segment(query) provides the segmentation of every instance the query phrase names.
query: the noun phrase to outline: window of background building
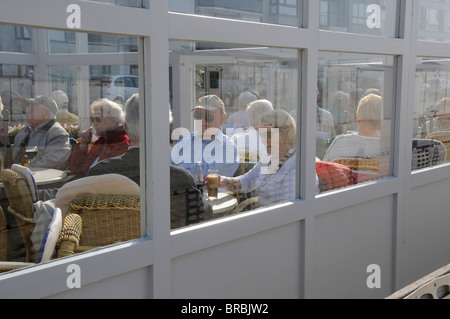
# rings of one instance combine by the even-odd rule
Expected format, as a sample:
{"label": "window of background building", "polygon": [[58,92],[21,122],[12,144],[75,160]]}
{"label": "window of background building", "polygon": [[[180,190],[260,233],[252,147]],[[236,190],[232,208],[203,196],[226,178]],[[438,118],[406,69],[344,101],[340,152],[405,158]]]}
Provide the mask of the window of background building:
{"label": "window of background building", "polygon": [[385,0],[358,0],[354,1],[346,0],[342,1],[324,0],[320,0],[320,29],[327,30],[362,34],[389,37],[397,37],[398,31],[398,23],[399,1]]}
{"label": "window of background building", "polygon": [[421,0],[420,3],[419,28],[418,35],[418,40],[442,42],[450,42],[449,16],[450,10],[450,3],[445,0],[432,1],[428,0]]}
{"label": "window of background building", "polygon": [[338,175],[333,176],[331,181],[322,178],[321,168],[317,170],[322,191],[386,177],[391,175],[391,164],[392,154],[391,149],[393,137],[391,133],[391,126],[395,101],[394,96],[395,79],[394,64],[395,59],[391,56],[326,52],[320,52],[318,80],[316,138],[316,157],[324,162],[332,162],[345,165],[353,170],[340,180]]}
{"label": "window of background building", "polygon": [[137,52],[137,38],[121,36],[101,34],[85,33],[76,33],[76,32],[48,30],[48,36],[50,44],[49,49],[49,54],[76,53],[100,53],[123,52]]}
{"label": "window of background building", "polygon": [[[172,162],[180,167],[186,168],[195,176],[196,162],[192,159],[182,160],[181,154],[187,153],[186,139],[181,141],[180,133],[185,132],[182,137],[190,136],[191,132],[198,131],[201,126],[193,110],[204,96],[214,95],[222,100],[226,117],[222,122],[213,124],[220,127],[224,140],[235,142],[236,150],[232,148],[231,152],[238,152],[238,158],[232,156],[223,162],[206,159],[210,153],[219,152],[217,147],[213,152],[205,147],[203,153],[202,172],[205,177],[208,173],[208,168],[218,169],[220,175],[227,177],[236,177],[250,171],[259,160],[268,163],[266,144],[258,133],[261,125],[260,118],[271,109],[284,110],[286,117],[286,126],[295,121],[298,103],[299,73],[298,51],[289,49],[258,47],[230,47],[226,45],[226,50],[219,50],[220,44],[213,45],[215,49],[209,49],[210,44],[170,41],[171,104],[174,121],[174,129],[172,149]],[[267,193],[257,192],[252,187],[235,196],[237,205],[248,198],[259,196],[259,203],[250,207],[267,206],[296,199],[295,166],[295,148],[285,159],[293,160],[276,174],[279,181],[277,185],[279,189],[272,189],[272,195],[266,190],[273,182],[271,174],[262,174],[267,178],[256,181],[256,186],[264,188]],[[209,218],[215,218],[234,213],[235,204],[225,209],[215,210]],[[248,103],[259,100],[261,105],[254,107],[252,113],[246,113]],[[207,203],[217,207],[218,202],[210,201],[205,190],[204,196]],[[179,204],[172,197],[171,210],[177,209]],[[175,188],[176,180],[171,180],[171,187]],[[279,154],[281,163],[286,154]],[[180,227],[173,220],[172,228]],[[295,139],[288,142],[295,146]],[[276,151],[272,151],[272,157],[276,157]],[[263,133],[267,139],[267,128]],[[192,215],[193,221],[196,222],[196,216]],[[230,156],[227,149],[224,154]],[[222,189],[224,195],[228,189]],[[180,152],[181,145],[185,146]]]}
{"label": "window of background building", "polygon": [[216,0],[173,0],[169,2],[169,10],[174,12],[191,13],[208,16],[258,22],[296,26],[301,26],[301,22],[303,0],[252,0],[246,1],[234,0],[230,1]]}
{"label": "window of background building", "polygon": [[10,26],[2,25],[0,28],[0,51],[8,52],[27,53],[33,53],[33,49],[32,42],[33,35],[31,29],[27,27],[14,26]]}
{"label": "window of background building", "polygon": [[[81,195],[78,186],[83,189],[83,194],[107,194],[110,202],[127,207],[127,212],[108,208],[108,216],[100,222],[109,233],[100,231],[94,242],[88,237],[97,231],[87,212],[80,213],[83,225],[81,237],[76,241],[73,236],[69,238],[69,243],[76,243],[75,253],[81,252],[83,247],[103,246],[141,237],[140,186],[140,165],[139,148],[134,148],[132,153],[128,153],[129,145],[139,146],[139,137],[144,128],[132,124],[131,119],[125,132],[124,123],[133,112],[125,109],[126,102],[139,90],[137,38],[98,34],[87,34],[20,27],[10,27],[0,26],[2,50],[16,52],[21,61],[27,61],[22,53],[31,53],[30,48],[36,47],[36,51],[29,55],[30,64],[0,64],[0,84],[2,103],[2,119],[0,157],[3,168],[11,168],[12,163],[30,168],[35,184],[24,198],[29,198],[30,202],[6,191],[5,178],[0,189],[1,214],[5,215],[8,246],[4,249],[1,237],[0,261],[25,262],[38,263],[64,256],[68,251],[47,234],[47,229],[57,230],[59,217],[65,228],[67,220],[69,201]],[[33,145],[24,143],[24,157],[14,151],[22,145],[20,138],[29,124],[33,124],[36,129],[27,140]],[[99,161],[126,153],[133,158],[129,161],[125,160],[119,164]],[[80,146],[82,131],[92,129],[91,139],[86,140],[85,149]],[[97,205],[103,202],[99,197],[79,202],[82,206]],[[34,39],[48,37],[48,47],[35,46]],[[91,113],[90,105],[103,98],[107,99],[100,108]],[[57,65],[51,65],[54,59],[47,59],[47,52],[60,53]],[[92,53],[110,53],[102,60],[105,64],[99,64],[98,56]],[[37,100],[30,106],[30,99],[38,96],[47,97],[47,101]],[[40,141],[35,140],[40,132],[45,132]],[[35,222],[31,224],[18,216],[26,217]],[[94,215],[101,218],[101,210],[97,210]],[[56,212],[55,207],[61,208],[61,216]],[[139,101],[136,111],[139,120]],[[137,130],[137,137],[130,132]],[[19,200],[22,206],[15,206]],[[113,225],[114,219],[119,223]]]}
{"label": "window of background building", "polygon": [[417,58],[416,77],[416,82],[413,124],[413,170],[419,169],[448,162],[450,157],[446,149],[450,140],[449,130],[450,126],[450,60],[445,58],[429,58],[423,57]]}

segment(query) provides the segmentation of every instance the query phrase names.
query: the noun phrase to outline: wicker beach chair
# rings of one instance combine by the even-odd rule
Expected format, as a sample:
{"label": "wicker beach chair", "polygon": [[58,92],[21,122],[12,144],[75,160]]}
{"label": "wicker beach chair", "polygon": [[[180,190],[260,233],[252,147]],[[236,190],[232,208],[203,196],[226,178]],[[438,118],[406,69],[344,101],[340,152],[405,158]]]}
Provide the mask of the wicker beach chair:
{"label": "wicker beach chair", "polygon": [[450,160],[450,131],[437,131],[439,132],[434,132],[427,135],[426,139],[434,140],[438,141],[442,143],[446,150],[445,162],[449,162]]}
{"label": "wicker beach chair", "polygon": [[339,158],[331,160],[334,163],[341,164],[346,166],[352,170],[355,182],[356,183],[360,183],[376,179],[383,177],[383,174],[380,173],[380,160],[377,158]]}
{"label": "wicker beach chair", "polygon": [[58,257],[64,257],[79,252],[90,250],[99,247],[138,238],[141,236],[140,219],[140,197],[133,195],[90,194],[79,196],[70,201],[68,210],[58,243]]}
{"label": "wicker beach chair", "polygon": [[33,202],[29,187],[24,176],[10,169],[0,170],[0,177],[2,180],[9,204],[8,209],[7,207],[8,212],[14,215],[24,243],[26,251],[26,257],[25,261],[29,262],[33,261],[35,257],[35,253],[32,248],[31,235],[35,226],[35,222],[33,218]]}
{"label": "wicker beach chair", "polygon": [[428,139],[413,139],[412,144],[412,170],[415,170],[432,166],[444,163],[449,153],[446,148],[442,142],[438,140]]}

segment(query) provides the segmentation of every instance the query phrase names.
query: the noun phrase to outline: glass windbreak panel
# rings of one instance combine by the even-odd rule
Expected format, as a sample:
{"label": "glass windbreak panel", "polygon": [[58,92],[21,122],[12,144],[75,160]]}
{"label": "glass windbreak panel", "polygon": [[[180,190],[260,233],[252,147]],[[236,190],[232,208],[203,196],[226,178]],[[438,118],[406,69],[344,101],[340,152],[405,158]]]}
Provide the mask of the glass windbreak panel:
{"label": "glass windbreak panel", "polygon": [[224,18],[249,21],[276,24],[295,26],[301,26],[302,21],[301,18],[302,14],[303,0],[248,0],[244,1],[240,0],[192,0],[188,1],[184,0],[169,0],[169,10],[176,12],[196,14],[200,15]]}
{"label": "glass windbreak panel", "polygon": [[393,135],[391,129],[395,106],[394,92],[395,88],[395,58],[391,56],[321,52],[319,62],[317,94],[316,151],[316,168],[321,192],[386,177],[391,175],[391,153]]}
{"label": "glass windbreak panel", "polygon": [[295,119],[298,102],[299,72],[298,51],[278,48],[245,47],[220,49],[218,44],[211,50],[201,43],[171,41],[170,46],[170,92],[173,121],[171,137],[171,213],[172,229],[258,207],[273,205],[296,199],[296,173],[295,169],[296,155],[296,130]]}
{"label": "glass windbreak panel", "polygon": [[[62,54],[59,66],[50,66],[41,62],[47,54],[48,48],[38,46],[33,59],[35,65],[0,64],[1,110],[0,127],[0,273],[22,267],[80,253],[87,250],[141,237],[139,137],[143,129],[139,124],[139,101],[138,54],[118,53],[107,53],[108,64],[99,64],[98,54]],[[33,29],[32,33],[44,39],[49,30]],[[87,47],[89,38],[76,34],[74,38],[87,40],[81,45]],[[14,62],[14,54],[8,53],[8,62]],[[17,62],[23,61],[23,54],[17,52]],[[125,60],[133,64],[123,64]]]}
{"label": "glass windbreak panel", "polygon": [[450,42],[450,2],[446,0],[420,0],[419,23],[419,27],[418,36],[419,40],[442,42]]}
{"label": "glass windbreak panel", "polygon": [[412,169],[415,170],[444,163],[450,161],[450,152],[446,152],[450,139],[450,59],[446,58],[429,58],[423,57],[417,59],[416,74],[416,82],[413,125],[413,155]]}
{"label": "glass windbreak panel", "polygon": [[0,25],[0,51],[10,52],[27,53],[33,53],[33,36],[32,29],[27,27],[16,26],[12,26]]}
{"label": "glass windbreak panel", "polygon": [[320,15],[319,19],[320,29],[334,31],[371,35],[390,37],[397,37],[398,32],[399,10],[399,0],[344,0],[340,1],[330,0],[320,0]]}
{"label": "glass windbreak panel", "polygon": [[102,53],[125,52],[137,52],[137,37],[130,37],[104,34],[84,33],[80,33],[69,31],[48,30],[49,48],[49,53],[52,54],[77,53]]}

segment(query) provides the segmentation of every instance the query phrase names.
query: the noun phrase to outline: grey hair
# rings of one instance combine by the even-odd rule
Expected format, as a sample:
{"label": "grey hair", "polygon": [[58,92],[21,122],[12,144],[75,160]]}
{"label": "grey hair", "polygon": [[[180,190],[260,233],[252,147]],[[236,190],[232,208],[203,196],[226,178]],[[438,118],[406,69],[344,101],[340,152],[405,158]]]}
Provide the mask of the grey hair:
{"label": "grey hair", "polygon": [[92,113],[95,113],[95,111],[100,111],[102,115],[102,117],[108,117],[113,119],[117,121],[117,126],[122,126],[125,121],[125,116],[124,112],[122,108],[119,104],[112,101],[106,98],[102,98],[97,100],[92,103],[90,107]]}
{"label": "grey hair", "polygon": [[128,99],[125,105],[125,118],[127,134],[129,137],[131,142],[139,142],[140,137],[139,136],[139,94],[135,93]]}
{"label": "grey hair", "polygon": [[250,127],[255,127],[259,126],[261,121],[261,117],[266,113],[273,111],[273,108],[272,103],[268,100],[264,99],[260,99],[252,102],[248,104],[246,111],[246,115],[248,123]]}
{"label": "grey hair", "polygon": [[288,143],[295,146],[296,140],[296,124],[294,119],[289,113],[281,109],[277,109],[269,113],[265,113],[261,119],[261,123],[271,123],[273,128],[279,128],[279,132],[285,136]]}

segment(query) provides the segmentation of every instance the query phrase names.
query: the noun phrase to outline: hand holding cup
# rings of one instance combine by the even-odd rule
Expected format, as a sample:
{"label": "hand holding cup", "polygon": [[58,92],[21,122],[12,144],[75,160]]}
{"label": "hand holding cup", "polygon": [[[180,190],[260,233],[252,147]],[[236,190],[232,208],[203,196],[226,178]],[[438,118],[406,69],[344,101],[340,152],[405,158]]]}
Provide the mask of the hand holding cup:
{"label": "hand holding cup", "polygon": [[208,197],[213,197],[217,198],[218,196],[218,190],[220,182],[220,175],[219,175],[217,170],[210,170],[212,169],[208,170],[208,174],[205,180],[205,185],[208,193]]}

